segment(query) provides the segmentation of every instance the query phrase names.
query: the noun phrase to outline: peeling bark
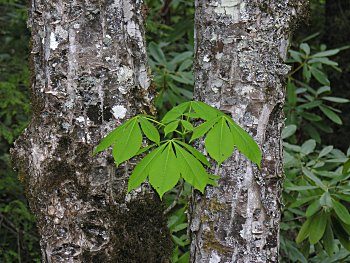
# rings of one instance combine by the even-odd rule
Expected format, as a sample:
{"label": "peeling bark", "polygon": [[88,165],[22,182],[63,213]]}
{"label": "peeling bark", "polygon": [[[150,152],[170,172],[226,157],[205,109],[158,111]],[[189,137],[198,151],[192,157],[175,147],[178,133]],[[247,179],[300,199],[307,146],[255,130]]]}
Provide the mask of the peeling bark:
{"label": "peeling bark", "polygon": [[147,71],[142,8],[142,1],[128,0],[64,0],[54,1],[32,0],[29,25],[32,29],[32,103],[34,114],[30,124],[23,135],[17,140],[12,151],[13,159],[20,176],[26,187],[26,192],[31,208],[36,216],[40,234],[41,234],[42,262],[168,262],[172,247],[160,201],[146,185],[140,188],[131,195],[126,195],[128,173],[130,164],[116,169],[109,153],[103,153],[93,157],[91,155],[93,149],[101,138],[127,118],[141,112],[153,113],[152,96],[149,77]]}
{"label": "peeling bark", "polygon": [[237,151],[221,167],[216,169],[216,174],[221,176],[218,187],[208,187],[204,196],[194,195],[191,207],[190,229],[192,241],[191,246],[191,262],[205,263],[232,262],[278,262],[279,236],[279,225],[281,209],[281,185],[283,177],[281,134],[284,119],[283,110],[285,87],[285,77],[290,68],[283,63],[286,56],[291,27],[306,4],[301,1],[283,0],[260,1],[232,0],[196,0],[195,37],[196,43],[195,68],[195,92],[196,98],[220,109],[228,114],[251,134],[261,147],[263,154],[260,170]]}

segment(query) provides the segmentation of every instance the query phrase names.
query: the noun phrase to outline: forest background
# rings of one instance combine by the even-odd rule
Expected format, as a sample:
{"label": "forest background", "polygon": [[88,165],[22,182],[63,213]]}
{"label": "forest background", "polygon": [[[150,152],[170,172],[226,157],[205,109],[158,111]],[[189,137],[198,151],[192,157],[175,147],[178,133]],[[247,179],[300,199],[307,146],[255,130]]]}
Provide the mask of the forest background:
{"label": "forest background", "polygon": [[[350,262],[350,186],[349,182],[350,154],[350,105],[348,101],[350,94],[350,2],[346,0],[311,0],[308,18],[296,25],[289,52],[288,63],[292,68],[287,80],[287,94],[285,107],[286,125],[282,136],[284,140],[285,178],[283,198],[285,204],[281,227],[281,262]],[[29,65],[30,33],[26,26],[27,14],[27,0],[0,0],[0,262],[40,262],[39,238],[35,225],[35,220],[28,207],[20,177],[12,168],[9,151],[14,141],[27,125],[31,114],[29,99],[30,74]],[[146,0],[147,24],[147,41],[149,61],[158,95],[155,102],[160,116],[177,104],[192,99],[193,81],[192,69],[194,44],[193,37],[194,2],[185,0]],[[174,245],[173,262],[188,262],[188,250],[189,240],[186,234],[186,220],[187,198],[191,190],[185,187],[176,206],[169,215],[168,226],[172,234]],[[175,189],[163,199],[167,205],[171,204],[180,189]]]}

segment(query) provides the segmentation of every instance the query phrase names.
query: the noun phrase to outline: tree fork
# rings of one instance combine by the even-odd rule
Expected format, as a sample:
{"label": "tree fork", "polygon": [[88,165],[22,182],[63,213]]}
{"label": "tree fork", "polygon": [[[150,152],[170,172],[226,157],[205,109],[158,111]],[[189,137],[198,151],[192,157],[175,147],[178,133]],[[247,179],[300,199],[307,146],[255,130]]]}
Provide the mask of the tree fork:
{"label": "tree fork", "polygon": [[147,71],[142,8],[142,1],[125,0],[109,1],[68,0],[54,1],[32,0],[29,22],[32,32],[32,96],[33,116],[30,124],[24,133],[16,142],[12,152],[13,160],[24,183],[30,206],[36,217],[41,238],[42,262],[167,262],[172,249],[172,245],[167,228],[162,206],[159,200],[147,186],[140,188],[131,195],[126,195],[127,181],[130,163],[117,169],[107,153],[91,156],[94,147],[103,136],[126,118],[141,112],[155,113],[151,102],[153,96]]}
{"label": "tree fork", "polygon": [[196,42],[194,67],[195,75],[195,97],[227,113],[251,134],[261,147],[263,154],[260,170],[237,151],[217,169],[217,174],[221,176],[218,187],[208,187],[204,196],[194,194],[191,206],[190,231],[192,240],[191,247],[191,262],[203,263],[208,262],[255,262],[278,262],[279,238],[279,225],[281,210],[281,186],[283,177],[281,133],[284,119],[283,108],[285,92],[285,77],[290,68],[283,63],[286,57],[291,28],[296,19],[303,12],[307,1],[252,1],[236,0],[232,1],[220,0],[196,0],[195,27],[196,32],[195,37]]}

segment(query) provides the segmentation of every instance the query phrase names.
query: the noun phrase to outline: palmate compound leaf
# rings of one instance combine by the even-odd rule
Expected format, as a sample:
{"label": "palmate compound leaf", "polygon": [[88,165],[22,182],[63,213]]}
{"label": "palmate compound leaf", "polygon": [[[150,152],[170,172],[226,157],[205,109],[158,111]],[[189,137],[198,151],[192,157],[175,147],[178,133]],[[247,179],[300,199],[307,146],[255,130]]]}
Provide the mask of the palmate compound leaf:
{"label": "palmate compound leaf", "polygon": [[230,157],[233,151],[234,147],[234,138],[231,133],[227,123],[224,117],[221,117],[218,121],[208,133],[205,139],[205,147],[211,157],[218,162],[219,165],[229,157]]}
{"label": "palmate compound leaf", "polygon": [[192,155],[184,149],[178,144],[174,143],[175,148],[178,161],[178,163],[177,168],[180,169],[181,175],[185,180],[187,182],[190,184],[196,189],[202,192],[203,193],[206,186],[209,180],[208,175],[206,171],[200,162]]}
{"label": "palmate compound leaf", "polygon": [[129,179],[128,184],[128,192],[136,188],[148,177],[150,169],[154,161],[162,152],[166,146],[166,144],[164,144],[159,147],[155,149],[147,155],[137,164],[132,173]]}
{"label": "palmate compound leaf", "polygon": [[153,124],[144,117],[140,117],[139,120],[140,125],[143,132],[149,140],[153,141],[154,142],[159,145],[160,141],[160,136],[158,131],[153,125]]}
{"label": "palmate compound leaf", "polygon": [[123,162],[135,156],[141,147],[142,141],[142,136],[140,128],[138,122],[138,118],[133,118],[128,126],[126,126],[122,133],[118,134],[118,138],[113,147],[112,154],[117,165],[117,166]]}
{"label": "palmate compound leaf", "polygon": [[149,173],[149,181],[152,186],[158,193],[161,199],[164,193],[172,189],[177,183],[180,178],[180,172],[178,168],[179,164],[178,165],[177,159],[172,146],[172,142],[169,142],[166,147],[152,162]]}
{"label": "palmate compound leaf", "polygon": [[229,124],[234,143],[238,150],[250,160],[254,163],[258,165],[259,169],[260,168],[261,158],[262,160],[262,155],[260,149],[258,145],[250,135],[238,125],[230,118],[225,116]]}

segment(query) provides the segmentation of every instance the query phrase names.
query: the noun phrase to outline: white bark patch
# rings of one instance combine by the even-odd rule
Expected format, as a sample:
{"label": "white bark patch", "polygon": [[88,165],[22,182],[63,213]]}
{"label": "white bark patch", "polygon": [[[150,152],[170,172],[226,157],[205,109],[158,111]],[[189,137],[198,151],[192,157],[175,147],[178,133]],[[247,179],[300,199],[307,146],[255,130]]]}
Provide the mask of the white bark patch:
{"label": "white bark patch", "polygon": [[203,59],[204,62],[209,62],[210,60],[209,56],[207,55],[205,55]]}
{"label": "white bark patch", "polygon": [[50,49],[54,50],[58,47],[59,43],[56,39],[56,37],[54,33],[52,32],[51,31],[50,38]]}
{"label": "white bark patch", "polygon": [[63,39],[64,40],[66,40],[68,37],[68,32],[65,30],[64,30],[62,26],[58,25],[55,30],[56,35]]}
{"label": "white bark patch", "polygon": [[121,94],[126,94],[129,90],[130,88],[133,84],[133,75],[134,71],[130,68],[125,66],[121,66],[117,71],[118,77],[117,75],[118,81],[121,85],[118,88]]}
{"label": "white bark patch", "polygon": [[85,120],[86,119],[82,116],[79,116],[79,117],[75,119],[79,122],[84,122]]}
{"label": "white bark patch", "polygon": [[127,111],[125,107],[121,105],[116,105],[112,107],[112,112],[113,116],[117,119],[121,119],[125,117]]}
{"label": "white bark patch", "polygon": [[150,85],[150,79],[148,77],[147,71],[144,65],[141,65],[140,69],[139,70],[138,80],[140,85],[143,89],[148,89]]}
{"label": "white bark patch", "polygon": [[218,255],[216,251],[212,251],[211,256],[209,263],[219,263],[221,260],[220,256]]}
{"label": "white bark patch", "polygon": [[218,13],[219,14],[223,14],[229,16],[231,16],[233,20],[233,22],[237,22],[239,20],[240,12],[240,0],[221,0],[221,4],[218,4],[218,6],[214,8],[214,12]]}

